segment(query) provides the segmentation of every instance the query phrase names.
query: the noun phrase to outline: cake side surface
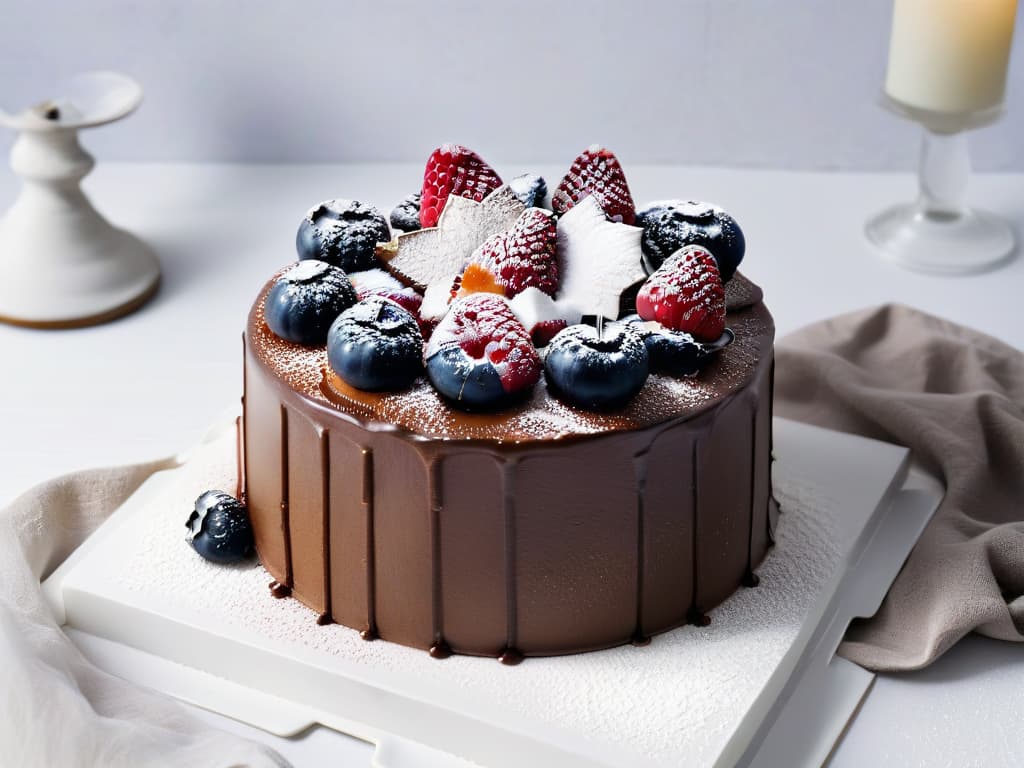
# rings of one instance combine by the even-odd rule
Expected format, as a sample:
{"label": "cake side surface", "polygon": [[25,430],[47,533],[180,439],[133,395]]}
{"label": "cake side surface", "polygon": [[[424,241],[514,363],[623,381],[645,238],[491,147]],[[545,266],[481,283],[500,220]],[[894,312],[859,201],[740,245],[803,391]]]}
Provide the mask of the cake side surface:
{"label": "cake side surface", "polygon": [[250,314],[245,339],[244,449],[246,494],[260,557],[273,578],[327,621],[335,621],[362,632],[443,655],[451,651],[507,658],[579,652],[641,640],[704,615],[750,578],[769,546],[772,349],[775,328],[756,287],[738,275],[727,319],[737,339],[694,380],[652,376],[630,406],[612,414],[575,411],[557,401],[539,384],[529,401],[508,412],[480,416],[453,410],[426,385],[400,395],[382,396],[350,390],[332,379],[321,349],[296,347],[273,336],[262,321],[263,293]]}

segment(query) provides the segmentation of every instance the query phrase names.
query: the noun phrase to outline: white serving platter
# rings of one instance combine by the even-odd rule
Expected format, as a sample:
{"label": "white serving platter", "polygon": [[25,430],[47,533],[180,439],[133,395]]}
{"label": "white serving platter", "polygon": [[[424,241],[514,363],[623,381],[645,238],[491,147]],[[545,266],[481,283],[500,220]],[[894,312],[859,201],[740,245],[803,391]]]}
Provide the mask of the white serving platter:
{"label": "white serving platter", "polygon": [[741,591],[713,612],[710,628],[685,627],[657,637],[646,649],[629,647],[556,659],[533,659],[509,669],[492,660],[457,657],[438,662],[423,653],[382,642],[366,643],[344,626],[317,627],[314,614],[292,600],[271,600],[261,567],[217,568],[198,559],[182,541],[188,501],[209,486],[231,483],[234,439],[227,426],[215,430],[178,468],[155,475],[43,584],[56,615],[85,653],[115,673],[281,736],[297,734],[316,723],[376,744],[375,766],[445,766],[459,758],[487,766],[764,765],[816,765],[825,760],[869,687],[873,675],[833,655],[851,617],[873,613],[942,494],[916,481],[907,484],[908,452],[902,448],[776,419],[774,485],[783,505],[778,542],[761,569],[761,587]]}

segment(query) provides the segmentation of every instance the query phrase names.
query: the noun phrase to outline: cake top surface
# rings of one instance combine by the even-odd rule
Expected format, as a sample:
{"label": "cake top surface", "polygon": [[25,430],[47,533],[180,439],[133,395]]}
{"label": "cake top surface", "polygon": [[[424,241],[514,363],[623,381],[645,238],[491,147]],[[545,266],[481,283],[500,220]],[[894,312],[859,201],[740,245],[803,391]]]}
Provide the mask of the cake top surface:
{"label": "cake top surface", "polygon": [[388,217],[371,205],[347,198],[328,199],[308,210],[295,236],[299,261],[277,272],[256,300],[247,327],[248,348],[279,382],[314,403],[378,431],[399,430],[421,439],[527,443],[641,429],[698,415],[747,384],[770,357],[775,330],[758,288],[736,271],[745,254],[745,239],[736,219],[717,205],[689,200],[662,200],[637,209],[621,164],[612,151],[595,144],[582,151],[550,195],[544,178],[526,173],[506,183],[478,153],[458,144],[443,144],[427,158],[420,192],[403,199]]}
{"label": "cake top surface", "polygon": [[314,403],[343,413],[370,429],[397,429],[428,439],[482,441],[497,443],[521,443],[563,439],[650,427],[669,420],[693,418],[747,384],[753,377],[759,362],[770,355],[774,338],[774,322],[761,300],[761,289],[739,273],[726,285],[728,326],[735,332],[735,341],[719,354],[697,376],[679,378],[652,373],[637,396],[622,409],[611,411],[590,411],[568,405],[551,394],[542,378],[527,401],[492,413],[469,413],[448,403],[422,375],[408,389],[397,392],[368,392],[349,386],[330,370],[325,346],[303,346],[278,338],[264,322],[264,300],[274,281],[270,281],[254,303],[248,321],[247,342],[256,359],[277,377],[281,383]]}

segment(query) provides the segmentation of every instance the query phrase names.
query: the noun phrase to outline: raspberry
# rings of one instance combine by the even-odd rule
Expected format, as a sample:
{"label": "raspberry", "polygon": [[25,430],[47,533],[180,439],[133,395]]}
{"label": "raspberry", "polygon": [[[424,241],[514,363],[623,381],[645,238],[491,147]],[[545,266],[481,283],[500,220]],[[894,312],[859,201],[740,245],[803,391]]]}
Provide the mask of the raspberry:
{"label": "raspberry", "polygon": [[570,209],[588,195],[593,195],[607,216],[613,221],[633,225],[635,220],[635,206],[622,167],[612,151],[593,144],[582,152],[574,161],[569,171],[561,181],[552,198],[552,206],[557,213],[561,214]]}
{"label": "raspberry", "polygon": [[460,196],[480,202],[491,192],[501,186],[502,182],[497,173],[475,152],[457,144],[444,144],[431,154],[425,168],[419,214],[420,222],[423,228],[435,226],[450,195]]}
{"label": "raspberry", "polygon": [[667,259],[661,267],[654,272],[642,286],[636,300],[638,314],[645,320],[655,320],[664,327],[688,333],[696,340],[709,343],[718,340],[724,332],[726,310],[724,289],[717,264],[711,253],[702,247],[690,245],[681,249]]}
{"label": "raspberry", "polygon": [[[541,208],[529,208],[520,215],[511,231],[488,238],[471,257],[471,262],[489,272],[508,298],[512,298],[527,288],[535,287],[550,296],[554,296],[558,289],[557,240],[557,227],[552,213]],[[467,287],[464,277],[463,288]]]}

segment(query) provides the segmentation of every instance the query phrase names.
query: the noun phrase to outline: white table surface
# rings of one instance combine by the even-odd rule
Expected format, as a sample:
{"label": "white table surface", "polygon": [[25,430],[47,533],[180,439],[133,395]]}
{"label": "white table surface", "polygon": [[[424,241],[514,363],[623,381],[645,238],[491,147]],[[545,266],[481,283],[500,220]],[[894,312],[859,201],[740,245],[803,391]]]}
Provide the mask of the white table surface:
{"label": "white table surface", "polygon": [[[79,468],[144,460],[188,447],[241,391],[241,337],[245,316],[260,286],[278,268],[294,258],[294,233],[305,210],[322,199],[338,196],[358,197],[386,209],[418,187],[421,168],[407,165],[287,166],[101,164],[85,184],[95,203],[111,220],[145,238],[160,254],[165,276],[159,295],[136,315],[93,329],[55,332],[0,328],[0,506],[36,482]],[[1024,259],[989,274],[952,279],[913,274],[879,260],[862,236],[864,220],[879,207],[913,196],[916,182],[910,175],[802,173],[663,167],[629,167],[630,184],[639,202],[674,196],[715,200],[738,216],[748,240],[748,256],[741,269],[763,287],[781,335],[829,315],[888,301],[905,303],[980,329],[1024,350],[1024,325],[1018,312],[1024,285]],[[1015,765],[1024,759],[1024,732],[1019,727],[1024,679],[1024,647],[972,637],[927,670],[915,674],[881,676],[834,757],[832,765]],[[972,180],[971,199],[1011,219],[1019,232],[1024,229],[1024,174],[979,176]],[[313,755],[336,754],[338,764],[369,764],[368,746],[316,731],[284,749],[300,765],[313,764]],[[0,171],[0,210],[6,210],[18,188],[13,174]],[[527,168],[556,180],[562,168]],[[230,725],[260,738],[258,731]]]}

